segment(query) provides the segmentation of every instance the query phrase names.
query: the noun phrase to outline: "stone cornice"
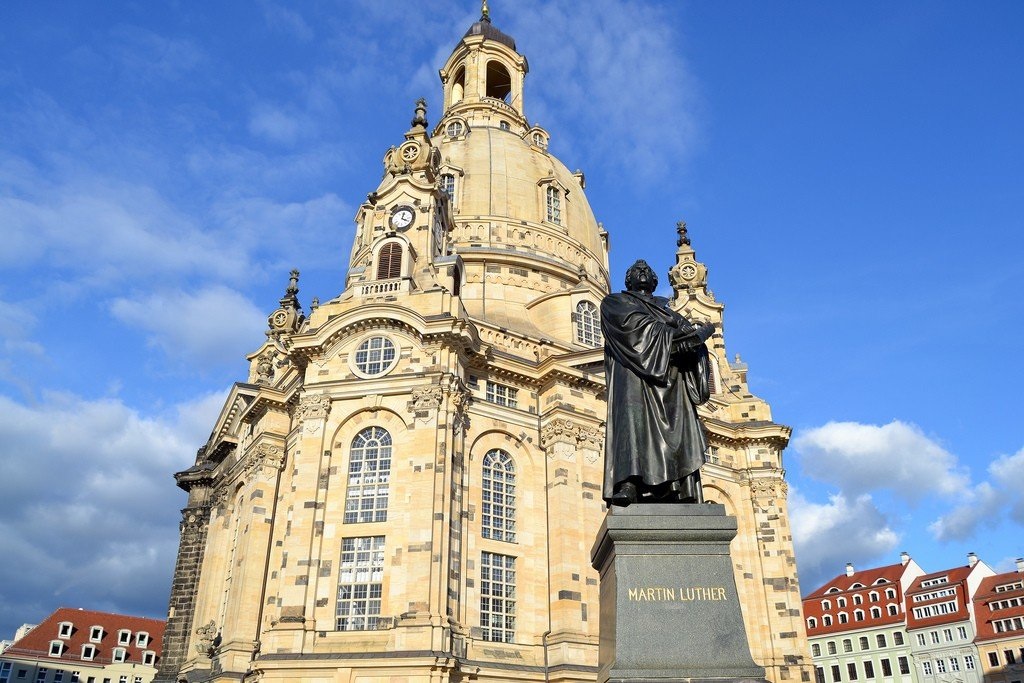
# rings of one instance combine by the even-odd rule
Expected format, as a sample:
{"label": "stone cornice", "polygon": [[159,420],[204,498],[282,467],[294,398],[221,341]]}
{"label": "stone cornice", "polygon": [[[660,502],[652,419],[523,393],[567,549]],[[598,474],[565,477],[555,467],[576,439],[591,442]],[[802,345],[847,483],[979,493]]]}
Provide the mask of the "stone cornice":
{"label": "stone cornice", "polygon": [[735,447],[759,444],[773,445],[781,451],[788,445],[792,432],[792,428],[772,422],[760,422],[730,423],[714,418],[707,417],[702,419],[708,433],[709,440],[713,443]]}

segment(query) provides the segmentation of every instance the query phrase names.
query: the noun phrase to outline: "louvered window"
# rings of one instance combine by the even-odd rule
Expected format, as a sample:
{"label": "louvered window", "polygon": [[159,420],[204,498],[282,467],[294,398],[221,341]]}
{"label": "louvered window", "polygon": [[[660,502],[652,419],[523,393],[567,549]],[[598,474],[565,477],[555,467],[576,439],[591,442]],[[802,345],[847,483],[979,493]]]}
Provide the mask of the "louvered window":
{"label": "louvered window", "polygon": [[381,280],[398,278],[401,274],[402,256],[402,246],[394,241],[385,245],[381,250],[378,258],[377,279]]}

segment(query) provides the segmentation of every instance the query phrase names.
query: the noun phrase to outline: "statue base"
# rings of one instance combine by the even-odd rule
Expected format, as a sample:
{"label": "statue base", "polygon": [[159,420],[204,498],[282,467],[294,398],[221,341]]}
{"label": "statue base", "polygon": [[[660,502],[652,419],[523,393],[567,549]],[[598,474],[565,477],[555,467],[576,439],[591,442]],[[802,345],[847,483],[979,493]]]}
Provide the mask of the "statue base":
{"label": "statue base", "polygon": [[736,682],[765,683],[765,672],[751,657],[729,553],[729,543],[737,534],[736,518],[726,516],[724,506],[716,504],[641,504],[609,509],[592,550],[592,566],[600,572],[600,608],[599,683],[719,683]]}

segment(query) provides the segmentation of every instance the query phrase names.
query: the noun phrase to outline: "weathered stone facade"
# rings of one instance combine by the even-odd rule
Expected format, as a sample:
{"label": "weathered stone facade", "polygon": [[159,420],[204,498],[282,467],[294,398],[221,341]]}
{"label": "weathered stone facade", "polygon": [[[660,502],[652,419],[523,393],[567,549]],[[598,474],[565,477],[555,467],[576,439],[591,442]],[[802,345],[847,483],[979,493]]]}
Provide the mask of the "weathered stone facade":
{"label": "weathered stone facade", "polygon": [[[410,130],[384,157],[385,177],[359,210],[345,291],[302,314],[296,273],[268,322],[267,341],[252,354],[249,380],[235,386],[195,469],[209,476],[206,551],[201,556],[184,536],[172,598],[172,629],[183,634],[161,679],[321,681],[594,681],[597,671],[598,581],[588,555],[605,510],[601,498],[605,405],[602,350],[594,329],[596,307],[610,288],[607,238],[584,196],[585,180],[548,153],[548,132],[526,122],[522,96],[527,61],[487,18],[470,28],[441,71],[445,104],[440,122],[429,131],[424,104],[418,104]],[[703,412],[713,446],[705,472],[707,494],[740,520],[732,559],[754,656],[773,680],[809,680],[781,457],[790,429],[772,422],[767,404],[748,393],[744,365],[727,363],[721,333],[714,337],[716,394]],[[682,234],[673,279],[677,307],[720,325],[722,308],[706,288],[706,272]],[[201,562],[193,606],[186,604],[193,561]]]}

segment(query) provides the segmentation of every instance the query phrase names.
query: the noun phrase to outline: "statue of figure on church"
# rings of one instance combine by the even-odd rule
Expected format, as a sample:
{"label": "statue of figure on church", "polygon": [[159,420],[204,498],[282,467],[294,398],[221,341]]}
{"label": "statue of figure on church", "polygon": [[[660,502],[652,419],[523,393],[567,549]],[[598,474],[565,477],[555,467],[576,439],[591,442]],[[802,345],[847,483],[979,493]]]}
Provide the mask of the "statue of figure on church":
{"label": "statue of figure on church", "polygon": [[713,323],[694,324],[669,307],[667,299],[653,295],[659,281],[647,262],[639,260],[628,269],[625,280],[626,291],[605,296],[601,305],[601,326],[605,342],[605,363],[608,407],[603,498],[608,505],[625,506],[636,503],[703,503],[699,476],[708,442],[695,408],[710,397],[707,339],[715,332]]}

